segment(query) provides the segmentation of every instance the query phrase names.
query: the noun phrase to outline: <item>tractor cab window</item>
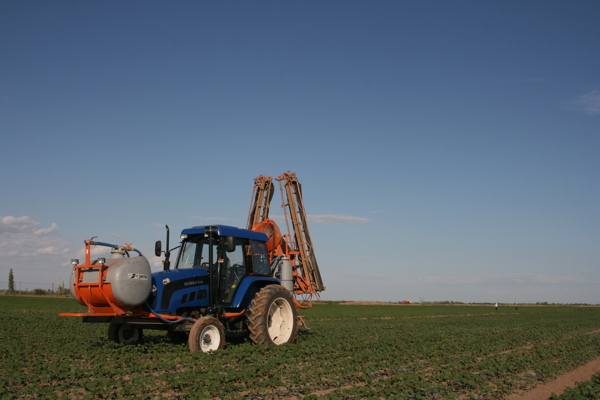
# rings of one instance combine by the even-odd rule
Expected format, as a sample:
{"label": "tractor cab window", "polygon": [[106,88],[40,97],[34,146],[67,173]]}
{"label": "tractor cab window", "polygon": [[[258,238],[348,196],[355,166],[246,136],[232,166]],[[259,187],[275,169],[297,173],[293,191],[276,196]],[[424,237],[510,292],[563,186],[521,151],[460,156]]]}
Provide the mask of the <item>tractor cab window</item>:
{"label": "tractor cab window", "polygon": [[271,271],[268,253],[265,242],[251,240],[251,250],[253,265],[254,274],[269,275]]}
{"label": "tractor cab window", "polygon": [[[180,252],[176,269],[184,269],[195,268],[209,270],[209,244],[207,239],[202,238],[201,240],[196,241],[190,240],[183,242]],[[213,245],[213,263],[217,260],[216,246]]]}

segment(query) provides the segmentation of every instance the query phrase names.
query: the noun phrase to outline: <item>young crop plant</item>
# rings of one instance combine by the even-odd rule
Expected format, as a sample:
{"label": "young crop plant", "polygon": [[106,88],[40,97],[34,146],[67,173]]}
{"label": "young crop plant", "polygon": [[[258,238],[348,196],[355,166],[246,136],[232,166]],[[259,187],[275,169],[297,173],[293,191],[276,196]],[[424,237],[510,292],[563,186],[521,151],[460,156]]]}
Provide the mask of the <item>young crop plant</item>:
{"label": "young crop plant", "polygon": [[[226,399],[266,398],[273,399],[373,399],[378,398],[437,399],[504,399],[516,392],[523,392],[600,357],[599,307],[519,307],[518,311],[491,314],[488,307],[466,306],[359,306],[332,304],[317,304],[301,313],[310,329],[300,329],[295,343],[282,346],[256,346],[247,338],[228,338],[225,349],[209,353],[190,353],[187,341],[172,340],[165,332],[150,331],[139,344],[119,344],[107,340],[105,327],[100,324],[81,324],[79,320],[61,318],[56,315],[65,310],[76,312],[84,308],[70,299],[0,296],[0,398],[169,398],[190,399],[203,398]],[[591,383],[583,383],[575,396],[595,396],[597,391],[597,375]],[[595,397],[559,397],[566,399],[590,399]]]}

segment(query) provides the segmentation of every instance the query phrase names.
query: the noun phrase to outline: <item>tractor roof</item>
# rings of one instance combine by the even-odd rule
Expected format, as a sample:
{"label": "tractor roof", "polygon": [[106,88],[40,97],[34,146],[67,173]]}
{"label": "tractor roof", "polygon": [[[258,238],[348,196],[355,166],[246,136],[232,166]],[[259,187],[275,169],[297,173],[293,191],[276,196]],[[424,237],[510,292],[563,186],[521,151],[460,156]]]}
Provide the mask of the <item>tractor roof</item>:
{"label": "tractor roof", "polygon": [[208,230],[214,230],[218,236],[233,236],[237,238],[240,238],[256,240],[266,242],[268,239],[267,235],[263,233],[234,227],[230,226],[220,225],[211,225],[207,226],[197,226],[183,230],[181,234],[191,235],[204,234],[207,228],[211,228]]}

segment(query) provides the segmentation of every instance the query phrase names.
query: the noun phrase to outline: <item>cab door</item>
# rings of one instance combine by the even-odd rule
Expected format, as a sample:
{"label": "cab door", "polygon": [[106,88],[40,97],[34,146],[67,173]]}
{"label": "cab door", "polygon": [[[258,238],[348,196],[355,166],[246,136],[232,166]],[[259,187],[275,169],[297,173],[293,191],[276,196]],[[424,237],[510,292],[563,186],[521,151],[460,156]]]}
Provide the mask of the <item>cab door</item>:
{"label": "cab door", "polygon": [[218,299],[220,304],[227,305],[231,303],[240,283],[247,274],[248,270],[247,261],[247,255],[248,241],[243,239],[236,238],[235,241],[236,246],[234,252],[227,252],[222,245],[222,257],[218,259],[221,264],[220,275],[219,294]]}

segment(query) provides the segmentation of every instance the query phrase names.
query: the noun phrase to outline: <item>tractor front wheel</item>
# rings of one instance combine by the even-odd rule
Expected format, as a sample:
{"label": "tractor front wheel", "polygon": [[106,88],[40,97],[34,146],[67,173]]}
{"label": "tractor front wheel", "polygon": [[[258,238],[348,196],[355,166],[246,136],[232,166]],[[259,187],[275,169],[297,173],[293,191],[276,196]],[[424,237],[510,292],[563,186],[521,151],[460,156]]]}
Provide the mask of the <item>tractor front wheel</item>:
{"label": "tractor front wheel", "polygon": [[134,325],[127,323],[116,323],[114,322],[109,325],[108,334],[108,339],[117,343],[130,344],[139,342],[143,337],[143,333],[142,329]]}
{"label": "tractor front wheel", "polygon": [[188,340],[190,351],[195,352],[199,351],[206,352],[213,351],[224,348],[226,340],[224,328],[220,321],[213,317],[202,317],[195,322],[190,331]]}
{"label": "tractor front wheel", "polygon": [[294,342],[298,331],[297,311],[291,293],[281,285],[268,285],[260,290],[255,296],[248,311],[248,327],[250,334],[250,338],[255,344],[276,345]]}

